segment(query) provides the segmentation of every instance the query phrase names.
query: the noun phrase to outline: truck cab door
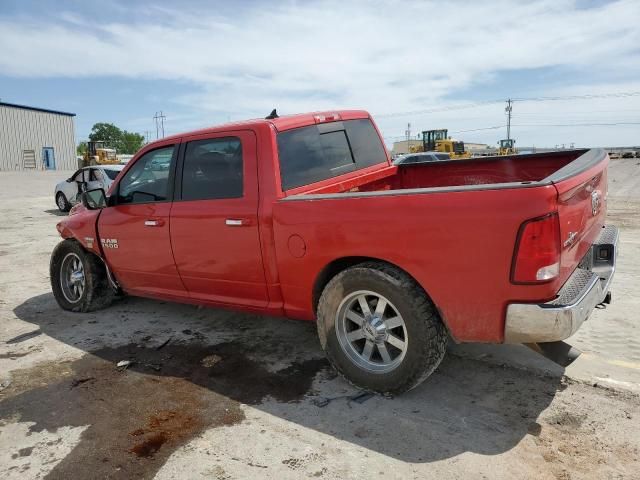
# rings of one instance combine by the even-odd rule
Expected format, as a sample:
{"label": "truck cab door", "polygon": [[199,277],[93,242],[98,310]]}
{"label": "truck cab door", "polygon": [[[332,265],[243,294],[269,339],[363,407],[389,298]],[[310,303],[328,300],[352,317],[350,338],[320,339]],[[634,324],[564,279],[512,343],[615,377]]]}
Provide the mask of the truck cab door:
{"label": "truck cab door", "polygon": [[269,304],[262,258],[258,225],[258,192],[256,138],[252,131],[230,131],[225,133],[205,134],[183,138],[181,158],[178,167],[177,191],[171,214],[171,238],[176,265],[191,298],[218,304],[236,305],[260,308]]}
{"label": "truck cab door", "polygon": [[130,166],[112,190],[109,206],[101,210],[98,222],[98,233],[107,262],[125,291],[144,296],[155,296],[183,298],[187,295],[176,268],[171,248],[169,228],[176,160],[178,148],[176,144],[169,143],[147,151]]}

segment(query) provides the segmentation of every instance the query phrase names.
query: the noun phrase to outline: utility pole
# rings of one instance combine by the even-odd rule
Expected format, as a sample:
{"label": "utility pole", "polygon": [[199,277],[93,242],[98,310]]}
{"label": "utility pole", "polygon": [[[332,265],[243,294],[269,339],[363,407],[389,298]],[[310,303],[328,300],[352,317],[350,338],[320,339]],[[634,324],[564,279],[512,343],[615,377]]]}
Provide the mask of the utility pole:
{"label": "utility pole", "polygon": [[161,131],[162,137],[163,139],[165,135],[164,128],[164,121],[165,117],[162,111],[159,112],[155,112],[154,119],[156,127],[156,139],[160,138],[159,135]]}
{"label": "utility pole", "polygon": [[407,141],[407,148],[408,150],[410,146],[411,134],[411,125],[409,122],[407,125],[407,129],[405,132],[406,137]]}
{"label": "utility pole", "polygon": [[156,141],[159,137],[159,133],[158,116],[158,112],[155,112],[153,119],[154,119],[156,130]]}
{"label": "utility pole", "polygon": [[511,117],[512,115],[512,103],[513,103],[511,99],[507,99],[507,105],[505,108],[505,113],[506,111],[508,117],[507,128],[507,140],[510,140]]}

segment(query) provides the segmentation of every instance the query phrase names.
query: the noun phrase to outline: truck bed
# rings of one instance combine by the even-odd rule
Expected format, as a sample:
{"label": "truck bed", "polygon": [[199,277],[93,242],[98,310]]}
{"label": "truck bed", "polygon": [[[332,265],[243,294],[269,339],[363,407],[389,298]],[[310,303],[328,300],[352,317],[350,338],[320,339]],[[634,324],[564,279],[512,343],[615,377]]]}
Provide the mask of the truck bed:
{"label": "truck bed", "polygon": [[[343,176],[339,182],[286,197],[274,204],[275,246],[287,315],[296,318],[313,318],[308,292],[313,286],[317,272],[336,258],[354,259],[373,258],[402,266],[428,293],[438,308],[452,335],[458,341],[503,342],[505,310],[509,302],[539,303],[553,300],[600,233],[607,209],[594,206],[592,194],[598,192],[598,202],[605,202],[607,154],[598,149],[472,159],[404,166],[392,166],[352,177]],[[509,274],[519,230],[524,221],[546,215],[556,211],[560,219],[560,238],[563,243],[559,275],[549,282],[533,285],[513,284]]]}
{"label": "truck bed", "polygon": [[303,195],[367,192],[376,192],[421,189],[437,189],[457,187],[453,189],[469,189],[528,186],[534,186],[553,183],[554,179],[563,177],[563,173],[581,168],[580,164],[591,162],[596,151],[583,149],[533,154],[473,158],[469,159],[391,166],[370,176],[362,175],[354,182],[342,182],[307,191]]}

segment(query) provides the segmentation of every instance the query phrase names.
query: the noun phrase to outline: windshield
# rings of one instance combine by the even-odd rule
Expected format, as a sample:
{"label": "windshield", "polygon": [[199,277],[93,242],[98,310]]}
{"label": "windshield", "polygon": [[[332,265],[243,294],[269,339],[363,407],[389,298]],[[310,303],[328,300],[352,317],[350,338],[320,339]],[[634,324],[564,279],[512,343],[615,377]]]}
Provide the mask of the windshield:
{"label": "windshield", "polygon": [[289,130],[278,134],[277,139],[279,154],[282,188],[285,190],[335,177],[347,172],[358,170],[369,166],[386,162],[387,158],[385,148],[369,118],[326,123]]}

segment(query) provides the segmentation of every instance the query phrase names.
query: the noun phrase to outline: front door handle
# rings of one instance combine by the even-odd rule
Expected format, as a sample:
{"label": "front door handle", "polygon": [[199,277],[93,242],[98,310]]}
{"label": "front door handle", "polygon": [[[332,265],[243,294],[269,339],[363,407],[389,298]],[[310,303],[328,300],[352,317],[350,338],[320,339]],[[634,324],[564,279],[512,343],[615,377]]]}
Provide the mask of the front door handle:
{"label": "front door handle", "polygon": [[228,226],[247,226],[251,225],[251,219],[247,218],[227,218],[224,223]]}
{"label": "front door handle", "polygon": [[145,220],[144,225],[148,227],[156,227],[164,225],[164,221],[160,219],[147,219],[149,220]]}

